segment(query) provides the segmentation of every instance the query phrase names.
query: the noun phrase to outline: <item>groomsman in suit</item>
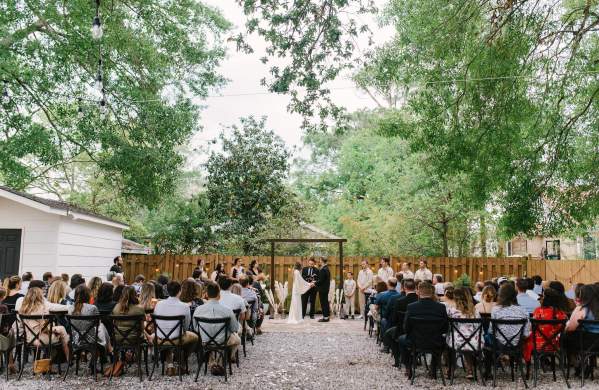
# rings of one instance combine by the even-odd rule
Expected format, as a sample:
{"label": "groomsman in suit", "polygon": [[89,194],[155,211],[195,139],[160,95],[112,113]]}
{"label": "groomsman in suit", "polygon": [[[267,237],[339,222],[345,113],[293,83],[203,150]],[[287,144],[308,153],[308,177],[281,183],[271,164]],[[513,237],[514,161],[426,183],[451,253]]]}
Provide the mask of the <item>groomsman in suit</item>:
{"label": "groomsman in suit", "polygon": [[330,310],[328,295],[329,295],[331,275],[327,264],[327,259],[320,257],[320,266],[321,266],[316,283],[323,314],[323,318],[318,321],[320,322],[329,322]]}
{"label": "groomsman in suit", "polygon": [[[306,314],[308,301],[310,304],[310,311],[309,315],[312,320],[314,318],[316,302],[317,290],[316,285],[310,289],[306,293],[302,294],[302,319]],[[302,268],[302,278],[310,283],[313,282],[315,283],[318,279],[319,269],[315,265],[315,260],[311,257],[308,262],[309,266]]]}

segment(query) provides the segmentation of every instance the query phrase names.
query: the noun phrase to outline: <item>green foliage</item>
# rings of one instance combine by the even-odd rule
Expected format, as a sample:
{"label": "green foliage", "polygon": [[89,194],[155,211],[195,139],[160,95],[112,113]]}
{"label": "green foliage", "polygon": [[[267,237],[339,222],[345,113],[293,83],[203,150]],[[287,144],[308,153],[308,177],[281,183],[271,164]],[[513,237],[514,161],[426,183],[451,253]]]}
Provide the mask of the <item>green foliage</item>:
{"label": "green foliage", "polygon": [[271,131],[265,129],[265,118],[258,120],[251,117],[241,119],[240,126],[232,126],[230,137],[223,132],[220,137],[223,151],[211,153],[206,166],[208,174],[206,190],[219,236],[226,241],[225,246],[232,241],[239,242],[243,253],[250,254],[255,253],[260,238],[266,227],[269,220],[283,215],[292,201],[293,195],[289,193],[285,185],[289,167],[288,162],[289,155],[282,140]]}
{"label": "green foliage", "polygon": [[[18,189],[38,187],[64,193],[72,189],[61,186],[63,182],[75,182],[79,179],[72,175],[71,165],[83,162],[92,165],[107,183],[127,197],[151,206],[157,204],[162,196],[173,189],[183,161],[179,149],[197,129],[198,109],[189,99],[190,93],[201,98],[223,83],[223,78],[215,71],[224,54],[220,35],[229,28],[229,23],[215,10],[195,0],[131,0],[101,3],[100,11],[105,34],[100,43],[92,40],[90,30],[95,11],[93,3],[87,0],[18,2],[9,0],[0,4],[0,79],[6,80],[12,100],[0,108],[0,182]],[[107,119],[101,119],[98,110],[99,96],[90,88],[96,76],[100,51],[102,55],[102,70],[108,109]],[[82,97],[83,119],[77,119],[78,97]]]}
{"label": "green foliage", "polygon": [[455,288],[466,287],[471,288],[473,287],[471,279],[468,274],[464,273],[463,274],[459,276],[456,280],[453,281],[453,285]]}

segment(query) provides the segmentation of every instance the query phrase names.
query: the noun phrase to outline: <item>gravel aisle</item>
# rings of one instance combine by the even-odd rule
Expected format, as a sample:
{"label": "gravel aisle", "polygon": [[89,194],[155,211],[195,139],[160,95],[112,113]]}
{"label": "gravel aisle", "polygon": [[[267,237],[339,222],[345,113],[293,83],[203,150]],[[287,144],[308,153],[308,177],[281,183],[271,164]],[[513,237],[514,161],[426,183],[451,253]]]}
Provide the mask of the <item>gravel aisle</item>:
{"label": "gravel aisle", "polygon": [[[265,335],[259,336],[255,346],[248,345],[248,358],[241,358],[241,369],[233,368],[233,375],[226,384],[223,378],[201,375],[197,384],[190,376],[184,377],[183,384],[173,378],[157,376],[154,381],[140,383],[138,378],[133,378],[134,370],[124,377],[115,379],[110,385],[103,377],[96,383],[88,377],[71,377],[65,382],[54,378],[51,382],[35,379],[29,374],[21,382],[0,380],[0,389],[89,389],[93,388],[136,389],[299,389],[329,390],[340,389],[387,389],[410,388],[409,383],[400,371],[391,367],[391,356],[380,354],[374,341],[363,332],[361,321],[334,321],[325,325],[308,320],[302,325],[288,326],[282,321],[267,321],[264,327]],[[442,384],[423,378],[423,372],[419,370],[414,389],[442,389]],[[549,374],[538,389],[565,389],[565,384],[562,380],[554,384],[548,381]],[[503,378],[497,388],[524,388],[522,382],[515,384]],[[474,386],[459,378],[453,388],[459,389],[482,388],[482,386]],[[597,381],[591,385],[584,388],[599,388]],[[579,388],[579,381],[572,381],[573,388]]]}

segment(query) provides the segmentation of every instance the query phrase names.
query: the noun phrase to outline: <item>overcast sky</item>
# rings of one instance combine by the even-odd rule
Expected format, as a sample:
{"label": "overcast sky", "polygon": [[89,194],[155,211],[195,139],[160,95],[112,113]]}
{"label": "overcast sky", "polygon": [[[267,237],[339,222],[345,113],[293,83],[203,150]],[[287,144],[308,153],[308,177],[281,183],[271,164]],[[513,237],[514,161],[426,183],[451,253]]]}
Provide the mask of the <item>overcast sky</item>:
{"label": "overcast sky", "polygon": [[[269,93],[266,88],[260,85],[260,79],[268,75],[269,64],[263,64],[259,59],[264,55],[265,43],[260,37],[250,37],[249,41],[254,49],[254,54],[237,53],[234,42],[230,44],[227,57],[221,67],[220,72],[231,81],[219,93],[222,97],[214,96],[201,103],[208,107],[202,111],[201,123],[204,129],[193,138],[192,145],[195,149],[206,146],[207,142],[217,136],[224,125],[232,125],[240,117],[252,115],[259,117],[264,115],[268,117],[267,126],[283,138],[290,150],[295,146],[301,149],[302,143],[301,117],[297,115],[289,114],[286,109],[289,100],[288,96]],[[374,107],[372,100],[362,92],[354,88],[352,81],[346,76],[330,84],[334,101],[351,111],[366,107]],[[203,0],[208,4],[220,9],[226,18],[233,23],[235,30],[231,34],[244,31],[245,17],[239,5],[233,0]],[[390,35],[390,31],[377,30],[374,38],[377,43],[385,41]],[[202,152],[194,156],[192,164],[202,161]],[[373,20],[372,30],[377,29]],[[382,4],[385,2],[381,0],[376,2]]]}

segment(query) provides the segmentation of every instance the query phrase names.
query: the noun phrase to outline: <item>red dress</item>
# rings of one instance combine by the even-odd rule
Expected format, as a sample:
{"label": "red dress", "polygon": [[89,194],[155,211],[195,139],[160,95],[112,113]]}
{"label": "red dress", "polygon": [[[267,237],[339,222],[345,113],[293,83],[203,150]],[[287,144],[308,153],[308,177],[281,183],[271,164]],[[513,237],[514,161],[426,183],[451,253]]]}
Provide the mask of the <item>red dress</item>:
{"label": "red dress", "polygon": [[[533,349],[533,336],[536,340],[536,346],[537,350],[542,350],[547,352],[556,351],[559,345],[559,337],[554,337],[550,345],[543,336],[544,335],[549,338],[564,326],[546,324],[538,327],[525,342],[523,353],[526,362],[530,361]],[[533,313],[533,318],[540,320],[562,320],[567,319],[567,315],[563,311],[554,309],[553,307],[538,307]]]}

